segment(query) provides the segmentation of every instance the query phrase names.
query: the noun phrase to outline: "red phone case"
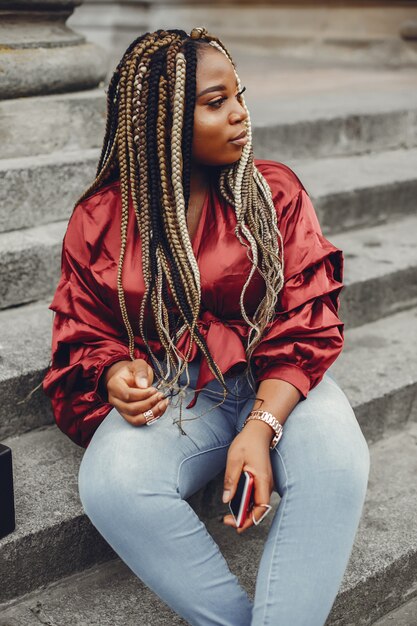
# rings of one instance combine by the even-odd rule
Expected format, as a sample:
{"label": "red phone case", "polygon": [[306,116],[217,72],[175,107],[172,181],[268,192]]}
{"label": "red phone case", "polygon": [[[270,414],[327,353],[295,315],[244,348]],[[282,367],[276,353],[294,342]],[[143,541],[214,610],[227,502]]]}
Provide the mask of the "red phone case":
{"label": "red phone case", "polygon": [[241,475],[236,493],[229,504],[229,508],[236,522],[238,528],[242,527],[251,509],[251,505],[253,501],[253,491],[254,481],[253,476],[249,471],[244,471]]}

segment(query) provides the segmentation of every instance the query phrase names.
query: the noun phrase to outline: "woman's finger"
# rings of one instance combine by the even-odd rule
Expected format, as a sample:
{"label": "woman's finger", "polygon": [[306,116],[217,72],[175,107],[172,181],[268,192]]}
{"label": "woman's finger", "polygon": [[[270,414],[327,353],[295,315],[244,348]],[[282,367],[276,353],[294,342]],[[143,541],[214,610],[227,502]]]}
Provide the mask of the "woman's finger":
{"label": "woman's finger", "polygon": [[225,503],[229,502],[234,497],[242,470],[242,461],[239,457],[234,457],[229,454],[227,460],[224,477],[224,481],[223,502]]}
{"label": "woman's finger", "polygon": [[[225,515],[223,518],[223,522],[224,524],[235,528],[238,534],[246,531],[246,530],[254,525],[252,517],[253,515],[257,521],[265,514],[266,508],[258,505],[254,505],[254,507],[249,511],[246,519],[244,523],[240,528],[236,528],[236,525],[236,521],[232,515]],[[266,517],[268,513],[264,516]]]}
{"label": "woman's finger", "polygon": [[225,525],[231,526],[236,528],[236,522],[234,518],[231,514],[228,514],[223,517],[223,521]]}
{"label": "woman's finger", "polygon": [[[132,416],[123,414],[123,412],[119,411],[124,418],[130,423],[135,426],[142,426],[146,424],[147,420],[144,415],[143,412],[138,415]],[[152,411],[152,416],[155,418],[160,418],[165,411],[169,403],[169,399],[165,399],[155,405],[152,409],[147,409]],[[149,415],[148,419],[151,417]]]}
{"label": "woman's finger", "polygon": [[273,486],[272,471],[267,472],[267,468],[262,471],[256,470],[251,466],[245,464],[243,469],[253,474],[254,480],[254,504],[269,504]]}
{"label": "woman's finger", "polygon": [[116,375],[109,380],[107,387],[108,395],[123,402],[135,402],[147,399],[159,391],[155,387],[151,386],[144,388],[139,388],[135,386],[130,386],[126,380]]}
{"label": "woman's finger", "polygon": [[163,393],[157,392],[153,394],[153,395],[146,399],[135,402],[129,402],[119,401],[117,408],[121,410],[128,415],[133,417],[155,408],[158,403],[164,399]]}
{"label": "woman's finger", "polygon": [[236,529],[238,534],[240,534],[244,532],[253,525],[252,518],[252,509],[248,514],[248,515],[244,523],[241,527]]}

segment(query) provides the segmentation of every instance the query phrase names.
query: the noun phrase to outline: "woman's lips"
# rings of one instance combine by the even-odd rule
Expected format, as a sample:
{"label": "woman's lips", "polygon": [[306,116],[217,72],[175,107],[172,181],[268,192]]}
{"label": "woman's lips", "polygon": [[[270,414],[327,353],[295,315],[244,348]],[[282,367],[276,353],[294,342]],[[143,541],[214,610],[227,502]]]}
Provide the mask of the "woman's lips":
{"label": "woman's lips", "polygon": [[237,145],[242,146],[246,145],[248,138],[246,134],[245,136],[239,139],[231,140],[229,142]]}

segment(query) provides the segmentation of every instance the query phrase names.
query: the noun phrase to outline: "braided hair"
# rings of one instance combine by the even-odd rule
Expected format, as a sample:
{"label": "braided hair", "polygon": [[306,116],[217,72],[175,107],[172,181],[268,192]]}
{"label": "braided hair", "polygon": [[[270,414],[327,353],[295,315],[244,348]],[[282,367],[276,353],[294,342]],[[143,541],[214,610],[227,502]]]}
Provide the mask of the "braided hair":
{"label": "braided hair", "polygon": [[[126,246],[130,196],[134,210],[141,239],[143,276],[146,291],[138,311],[138,327],[149,356],[168,387],[172,390],[185,369],[188,375],[188,361],[194,342],[201,350],[213,375],[220,382],[226,398],[227,387],[222,372],[212,356],[197,324],[201,301],[200,273],[193,251],[186,220],[190,190],[194,112],[196,97],[196,71],[198,58],[208,46],[214,47],[229,59],[234,69],[239,90],[241,86],[232,58],[222,42],[203,28],[194,28],[189,35],[183,30],[160,30],[140,36],[127,48],[110,81],[107,94],[107,116],[105,136],[94,182],[77,201],[76,205],[112,179],[119,179],[122,206],[121,227],[121,245],[117,282],[120,307],[129,340],[129,357],[134,360],[134,334],[127,312],[122,280],[123,264]],[[246,249],[251,267],[240,296],[241,315],[250,328],[245,349],[249,368],[250,358],[274,315],[277,296],[283,285],[283,245],[270,188],[254,164],[251,127],[249,113],[241,96],[247,116],[245,122],[248,140],[238,161],[220,169],[217,185],[219,194],[234,208],[237,222],[234,234]],[[246,290],[256,270],[265,281],[265,294],[252,317],[247,314],[244,303]],[[161,364],[152,351],[145,332],[145,312],[151,311],[156,332],[165,352],[165,366]],[[185,356],[179,353],[176,344],[183,333],[188,330],[190,335],[189,347]],[[179,315],[172,315],[174,306]]]}

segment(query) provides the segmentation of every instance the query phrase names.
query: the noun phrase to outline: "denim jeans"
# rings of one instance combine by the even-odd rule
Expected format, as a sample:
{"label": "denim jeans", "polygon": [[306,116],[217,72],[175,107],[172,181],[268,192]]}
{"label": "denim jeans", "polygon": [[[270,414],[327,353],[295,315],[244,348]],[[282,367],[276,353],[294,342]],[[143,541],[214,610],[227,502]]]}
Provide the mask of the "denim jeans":
{"label": "denim jeans", "polygon": [[[219,384],[214,380],[201,393],[194,409],[184,409],[184,418],[198,417],[182,423],[185,436],[172,421],[178,418],[178,409],[170,405],[164,415],[150,426],[132,426],[113,408],[97,429],[82,459],[79,472],[79,493],[86,514],[99,532],[134,573],[170,607],[193,626],[323,626],[331,609],[348,563],[366,495],[369,470],[369,449],[349,402],[335,380],[327,372],[320,383],[295,407],[286,420],[282,438],[270,455],[275,487],[281,497],[263,548],[253,602],[231,572],[223,555],[204,524],[186,500],[224,469],[229,445],[240,430],[253,404],[247,379],[237,376],[228,378],[228,387],[234,391],[221,406],[201,415],[218,403]],[[198,366],[190,363],[191,384],[184,407],[192,397]],[[255,526],[246,532],[257,532]]]}

